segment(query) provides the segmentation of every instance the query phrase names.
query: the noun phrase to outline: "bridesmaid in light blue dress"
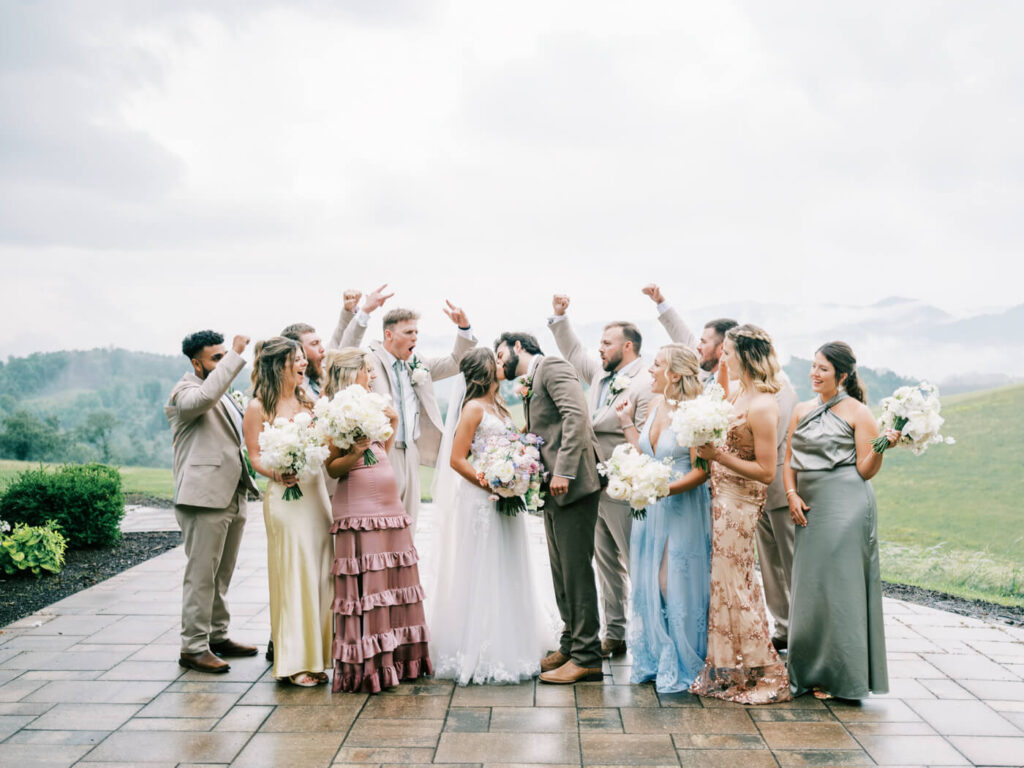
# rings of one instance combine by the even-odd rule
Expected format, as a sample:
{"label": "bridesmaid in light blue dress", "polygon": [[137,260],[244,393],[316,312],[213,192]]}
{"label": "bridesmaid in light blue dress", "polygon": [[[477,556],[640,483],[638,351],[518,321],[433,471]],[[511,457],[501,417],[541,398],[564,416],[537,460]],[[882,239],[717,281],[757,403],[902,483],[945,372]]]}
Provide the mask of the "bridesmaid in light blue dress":
{"label": "bridesmaid in light blue dress", "polygon": [[710,497],[705,471],[693,468],[691,449],[678,446],[670,423],[673,407],[667,401],[689,400],[701,393],[699,359],[688,346],[673,344],[661,347],[650,370],[655,397],[650,404],[648,417],[640,435],[628,420],[628,402],[618,408],[626,439],[644,453],[659,459],[671,458],[675,478],[670,486],[670,495],[647,507],[645,519],[633,521],[630,546],[631,610],[628,644],[633,658],[631,683],[654,681],[657,692],[685,692],[704,666],[707,643],[707,623],[709,599],[711,542]]}

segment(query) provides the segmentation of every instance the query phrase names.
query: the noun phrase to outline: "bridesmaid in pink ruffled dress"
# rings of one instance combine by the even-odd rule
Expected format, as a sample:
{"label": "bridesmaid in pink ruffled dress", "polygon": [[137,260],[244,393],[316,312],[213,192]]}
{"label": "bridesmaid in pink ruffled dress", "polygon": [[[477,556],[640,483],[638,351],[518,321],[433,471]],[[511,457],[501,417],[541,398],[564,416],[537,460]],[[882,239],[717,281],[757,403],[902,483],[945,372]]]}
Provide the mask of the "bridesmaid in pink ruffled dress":
{"label": "bridesmaid in pink ruffled dress", "polygon": [[[334,664],[333,691],[377,692],[433,672],[428,650],[429,633],[426,625],[418,566],[418,554],[412,542],[411,520],[400,501],[395,475],[387,454],[391,439],[387,445],[362,441],[344,453],[333,446],[326,465],[329,476],[341,479],[331,501],[336,553],[332,568],[335,583],[333,660]],[[325,359],[326,383],[323,394],[328,397],[354,383],[368,388],[372,375],[363,351],[354,347],[330,351]],[[364,450],[371,447],[379,462],[366,467],[362,458]],[[393,426],[399,417],[389,406]]]}

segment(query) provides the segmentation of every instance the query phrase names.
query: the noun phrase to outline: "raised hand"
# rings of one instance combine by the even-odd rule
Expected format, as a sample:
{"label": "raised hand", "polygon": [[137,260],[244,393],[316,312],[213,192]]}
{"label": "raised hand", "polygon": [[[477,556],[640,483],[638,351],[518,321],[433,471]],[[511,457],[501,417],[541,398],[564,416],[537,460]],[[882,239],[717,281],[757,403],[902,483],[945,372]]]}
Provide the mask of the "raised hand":
{"label": "raised hand", "polygon": [[343,306],[345,310],[354,314],[358,306],[358,302],[362,295],[361,291],[354,289],[346,289],[343,294]]}
{"label": "raised hand", "polygon": [[568,308],[570,303],[570,300],[568,296],[563,294],[555,294],[552,299],[552,305],[555,316],[563,316]]}
{"label": "raised hand", "polygon": [[665,300],[660,288],[657,284],[651,283],[642,288],[642,293],[650,297],[656,304],[660,304]]}
{"label": "raised hand", "polygon": [[466,314],[463,309],[454,305],[448,300],[446,300],[447,308],[442,307],[442,310],[449,318],[454,323],[461,329],[467,329],[471,326]]}
{"label": "raised hand", "polygon": [[620,423],[623,428],[634,425],[631,417],[632,405],[628,397],[627,397],[615,406],[616,415]]}
{"label": "raised hand", "polygon": [[395,294],[393,293],[384,293],[387,283],[382,285],[367,295],[362,308],[365,313],[369,314],[380,307],[390,298]]}
{"label": "raised hand", "polygon": [[237,335],[233,338],[232,349],[236,354],[241,355],[250,341],[250,337],[242,335]]}

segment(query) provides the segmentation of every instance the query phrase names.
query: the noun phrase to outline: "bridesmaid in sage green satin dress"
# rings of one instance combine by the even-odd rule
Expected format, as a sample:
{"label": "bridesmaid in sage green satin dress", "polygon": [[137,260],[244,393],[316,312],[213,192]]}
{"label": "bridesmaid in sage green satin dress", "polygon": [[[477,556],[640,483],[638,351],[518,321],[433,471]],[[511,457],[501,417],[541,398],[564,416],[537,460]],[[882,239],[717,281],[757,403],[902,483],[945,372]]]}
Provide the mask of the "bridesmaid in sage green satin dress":
{"label": "bridesmaid in sage green satin dress", "polygon": [[[888,689],[875,497],[869,480],[881,469],[883,454],[873,452],[871,442],[879,433],[856,375],[856,360],[848,344],[833,341],[816,351],[810,374],[812,389],[819,397],[796,406],[790,425],[784,476],[787,498],[796,530],[791,589],[788,666],[792,692],[797,696],[812,690],[818,698],[864,699],[871,693],[886,693]],[[889,432],[890,443],[894,445],[899,433]]]}

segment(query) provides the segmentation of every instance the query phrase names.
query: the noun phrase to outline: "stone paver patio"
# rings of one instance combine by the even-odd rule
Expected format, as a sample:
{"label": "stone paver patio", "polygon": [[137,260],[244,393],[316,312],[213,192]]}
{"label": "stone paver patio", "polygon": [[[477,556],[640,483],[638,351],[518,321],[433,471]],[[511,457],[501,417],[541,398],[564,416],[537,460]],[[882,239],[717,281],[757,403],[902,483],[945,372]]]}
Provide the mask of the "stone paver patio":
{"label": "stone paver patio", "polygon": [[[232,660],[229,674],[216,677],[182,669],[176,664],[183,552],[180,547],[3,629],[0,635],[0,766],[292,766],[444,764],[502,766],[523,764],[712,766],[971,765],[1024,765],[1024,629],[995,625],[890,599],[885,602],[892,693],[856,706],[805,698],[779,706],[745,707],[683,695],[658,695],[650,685],[629,686],[628,657],[606,666],[606,681],[566,688],[537,685],[456,688],[449,682],[427,681],[375,696],[330,693],[326,686],[310,690],[274,683],[264,657]],[[268,635],[265,541],[259,504],[252,504],[242,553],[230,595],[235,639],[264,645]],[[432,549],[429,534],[417,540],[426,559]],[[427,508],[421,525],[428,531],[431,510]],[[531,519],[537,547],[542,534]],[[145,526],[160,526],[155,513]]]}

